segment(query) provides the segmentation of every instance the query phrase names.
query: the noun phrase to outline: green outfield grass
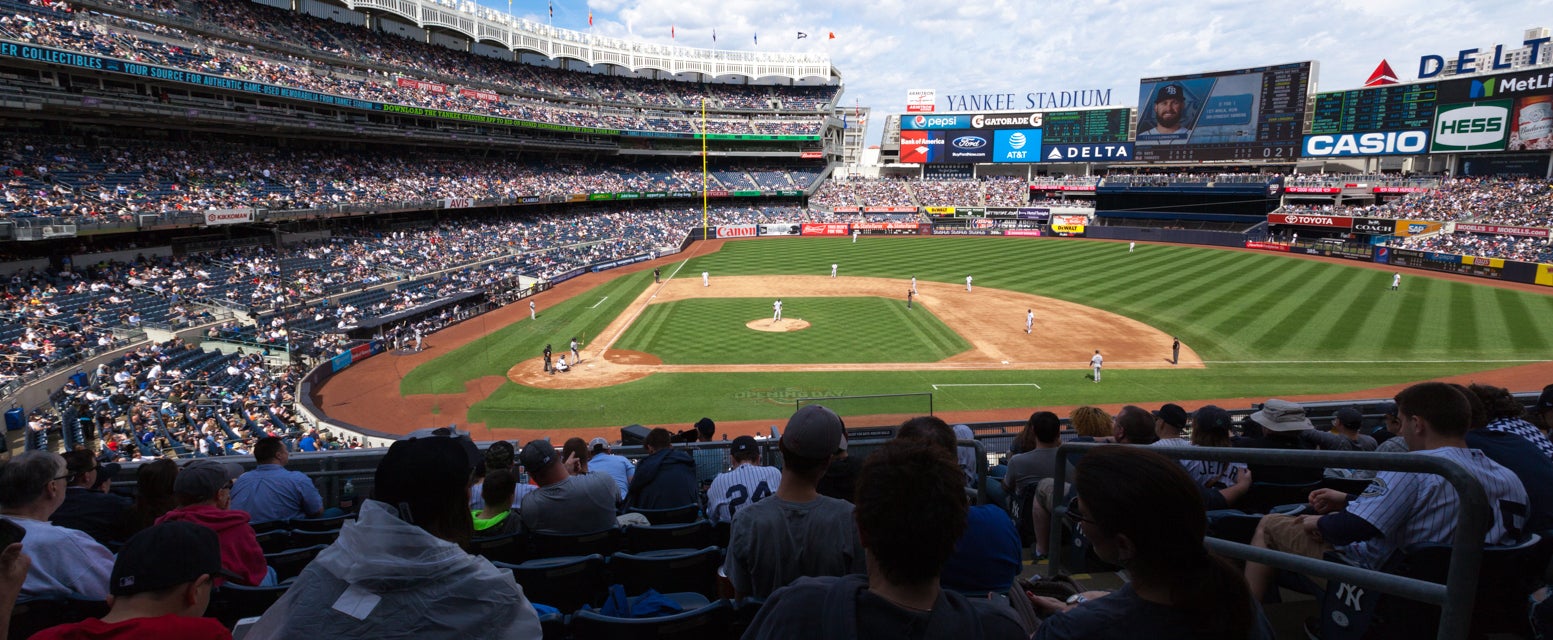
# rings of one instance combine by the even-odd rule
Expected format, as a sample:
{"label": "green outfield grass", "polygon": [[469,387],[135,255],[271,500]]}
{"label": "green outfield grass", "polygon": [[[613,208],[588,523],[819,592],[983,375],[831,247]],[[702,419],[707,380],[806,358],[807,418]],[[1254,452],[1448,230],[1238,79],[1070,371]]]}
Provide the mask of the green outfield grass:
{"label": "green outfield grass", "polygon": [[[1001,238],[895,238],[771,239],[729,242],[719,252],[690,260],[675,277],[746,275],[827,275],[834,262],[844,275],[961,283],[972,274],[978,290],[1006,289],[1072,301],[1130,317],[1180,337],[1208,363],[1206,370],[1109,370],[1102,385],[1087,382],[1082,370],[1029,372],[907,372],[720,374],[661,374],[607,389],[556,391],[506,385],[471,409],[470,419],[495,427],[548,428],[686,421],[705,415],[720,419],[784,419],[798,396],[933,392],[936,410],[1015,408],[1095,402],[1145,402],[1199,398],[1335,393],[1545,360],[1553,337],[1553,297],[1431,278],[1405,271],[1401,291],[1389,292],[1390,273],[1269,254],[1169,245],[1141,245],[1129,255],[1125,244],[1053,239]],[[502,375],[517,361],[536,356],[548,340],[559,349],[574,332],[589,341],[651,281],[649,273],[622,277],[544,312],[538,321],[521,321],[410,372],[401,383],[401,393],[462,393],[464,382],[485,375]],[[765,300],[745,320],[771,312]]]}
{"label": "green outfield grass", "polygon": [[784,316],[789,322],[799,319],[812,323],[810,328],[796,332],[762,332],[744,326],[751,320],[768,321],[771,316],[772,299],[736,298],[702,298],[650,305],[617,343],[615,348],[653,353],[669,364],[836,363],[935,362],[971,348],[968,342],[923,308],[908,311],[902,301],[871,297],[865,298],[784,298]]}

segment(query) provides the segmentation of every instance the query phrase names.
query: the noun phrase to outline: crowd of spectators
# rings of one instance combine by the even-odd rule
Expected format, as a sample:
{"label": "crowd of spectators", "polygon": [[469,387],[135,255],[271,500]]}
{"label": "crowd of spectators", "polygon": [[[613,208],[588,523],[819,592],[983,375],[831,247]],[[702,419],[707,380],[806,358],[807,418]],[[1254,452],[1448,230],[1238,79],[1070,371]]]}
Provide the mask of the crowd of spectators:
{"label": "crowd of spectators", "polygon": [[1413,220],[1474,222],[1495,225],[1545,227],[1553,225],[1553,186],[1547,179],[1462,177],[1441,179],[1435,189],[1380,203],[1354,206],[1327,204],[1287,204],[1280,211]]}
{"label": "crowd of spectators", "polygon": [[1479,257],[1496,258],[1536,263],[1553,263],[1553,249],[1546,238],[1468,233],[1443,234],[1397,238],[1387,243],[1391,246],[1426,251]]}
{"label": "crowd of spectators", "polygon": [[[1028,182],[1021,178],[1009,177],[992,177],[967,180],[945,179],[910,179],[893,177],[873,179],[832,179],[824,182],[810,199],[812,208],[828,211],[836,207],[875,206],[924,206],[1013,207],[1031,206]],[[1058,206],[1072,206],[1076,203],[1067,201],[1051,201]],[[1052,184],[1049,179],[1042,184]]]}

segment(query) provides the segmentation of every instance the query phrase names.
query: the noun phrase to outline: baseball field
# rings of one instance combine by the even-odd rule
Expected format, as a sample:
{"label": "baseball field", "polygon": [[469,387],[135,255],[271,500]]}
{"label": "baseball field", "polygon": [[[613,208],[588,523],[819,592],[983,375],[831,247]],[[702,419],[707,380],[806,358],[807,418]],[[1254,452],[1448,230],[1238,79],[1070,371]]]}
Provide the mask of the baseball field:
{"label": "baseball field", "polygon": [[[719,421],[780,421],[791,413],[795,398],[932,393],[932,411],[943,414],[1026,416],[1032,407],[1205,400],[1353,394],[1419,380],[1510,369],[1548,360],[1553,338],[1553,294],[1405,271],[1400,291],[1390,291],[1391,271],[1276,254],[1144,243],[1130,254],[1125,243],[1065,239],[877,237],[854,243],[848,238],[785,238],[698,243],[688,252],[628,271],[594,273],[538,296],[539,318],[530,321],[525,304],[488,314],[430,337],[425,353],[379,356],[341,372],[320,391],[320,408],[333,417],[387,432],[453,422],[483,429],[572,430],[628,424],[686,424],[705,414]],[[844,415],[925,413],[925,395],[845,402]],[[565,374],[546,373],[539,355],[548,343],[561,355],[574,335],[583,341],[582,360]],[[1087,361],[1096,348],[1107,358],[1101,383],[1092,382]],[[1183,342],[1180,364],[1170,363],[1172,336]],[[905,307],[911,277],[919,279],[911,310]],[[784,301],[784,321],[773,322],[772,302]],[[1024,330],[1027,309],[1037,316],[1030,333]],[[663,284],[653,283],[652,267],[662,269]]]}

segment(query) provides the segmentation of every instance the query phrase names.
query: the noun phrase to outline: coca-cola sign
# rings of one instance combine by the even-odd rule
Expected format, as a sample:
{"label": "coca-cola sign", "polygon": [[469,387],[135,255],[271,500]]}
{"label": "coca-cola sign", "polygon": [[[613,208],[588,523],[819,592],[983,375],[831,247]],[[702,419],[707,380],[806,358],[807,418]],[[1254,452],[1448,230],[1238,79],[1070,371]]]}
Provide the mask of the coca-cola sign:
{"label": "coca-cola sign", "polygon": [[1340,228],[1352,228],[1353,218],[1337,216],[1301,214],[1269,214],[1268,219],[1269,224]]}

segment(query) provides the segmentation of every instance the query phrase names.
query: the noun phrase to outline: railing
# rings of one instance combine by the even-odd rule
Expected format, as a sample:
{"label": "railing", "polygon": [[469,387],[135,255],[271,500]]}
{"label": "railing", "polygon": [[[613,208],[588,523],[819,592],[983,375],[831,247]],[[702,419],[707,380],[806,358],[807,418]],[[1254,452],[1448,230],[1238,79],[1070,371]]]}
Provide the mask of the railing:
{"label": "railing", "polygon": [[[1204,540],[1210,552],[1231,558],[1260,563],[1351,584],[1443,607],[1437,639],[1450,640],[1468,637],[1478,580],[1478,570],[1484,547],[1483,538],[1492,522],[1485,492],[1478,480],[1453,460],[1414,453],[1391,453],[1281,450],[1219,447],[1156,447],[1150,449],[1171,458],[1306,467],[1327,467],[1428,473],[1444,477],[1460,496],[1447,580],[1445,585],[1326,561],[1214,538]],[[1064,487],[1068,455],[1106,446],[1134,446],[1097,443],[1066,443],[1058,448],[1053,486]],[[1051,519],[1051,540],[1060,540],[1066,506],[1058,506]],[[1061,554],[1051,554],[1051,573],[1061,574]]]}

